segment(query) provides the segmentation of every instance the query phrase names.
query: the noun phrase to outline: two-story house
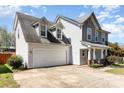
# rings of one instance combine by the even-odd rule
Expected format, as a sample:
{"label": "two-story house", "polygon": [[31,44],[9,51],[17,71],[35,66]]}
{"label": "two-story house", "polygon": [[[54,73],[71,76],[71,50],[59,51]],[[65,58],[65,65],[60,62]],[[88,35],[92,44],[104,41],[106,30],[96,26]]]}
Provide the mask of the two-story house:
{"label": "two-story house", "polygon": [[108,45],[107,47],[108,37],[108,32],[102,29],[96,18],[94,13],[88,14],[84,16],[83,16],[76,20],[63,16],[57,16],[55,20],[55,22],[51,22],[46,19],[45,17],[39,18],[38,18],[28,15],[20,13],[17,12],[16,15],[14,23],[14,28],[16,39],[16,54],[22,56],[24,61],[24,65],[29,68],[42,67],[51,66],[62,65],[71,64],[75,64],[79,65],[88,64],[88,65],[94,62],[94,60],[98,60],[99,63],[100,59],[104,59],[107,55],[107,51]]}

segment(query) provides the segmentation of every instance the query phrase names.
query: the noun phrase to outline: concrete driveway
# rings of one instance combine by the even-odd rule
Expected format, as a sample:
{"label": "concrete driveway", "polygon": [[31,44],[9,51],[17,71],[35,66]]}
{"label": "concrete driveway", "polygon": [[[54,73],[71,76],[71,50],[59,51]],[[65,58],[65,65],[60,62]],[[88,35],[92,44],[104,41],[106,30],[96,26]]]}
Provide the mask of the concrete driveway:
{"label": "concrete driveway", "polygon": [[32,69],[15,73],[13,74],[15,79],[21,87],[28,88],[58,88],[56,87],[65,88],[96,88],[101,87],[99,88],[120,87],[124,87],[124,76],[111,74],[108,73],[103,71],[104,70],[94,69],[90,68],[86,66],[81,66],[70,65],[66,66],[52,67],[46,68]]}

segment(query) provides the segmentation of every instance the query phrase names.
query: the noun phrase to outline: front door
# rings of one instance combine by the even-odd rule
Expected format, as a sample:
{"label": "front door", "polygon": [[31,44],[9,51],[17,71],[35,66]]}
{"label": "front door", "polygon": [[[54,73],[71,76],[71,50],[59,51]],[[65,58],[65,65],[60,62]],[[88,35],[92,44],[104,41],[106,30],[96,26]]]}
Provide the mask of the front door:
{"label": "front door", "polygon": [[82,65],[86,65],[87,64],[87,60],[88,50],[86,49],[80,49],[80,64]]}

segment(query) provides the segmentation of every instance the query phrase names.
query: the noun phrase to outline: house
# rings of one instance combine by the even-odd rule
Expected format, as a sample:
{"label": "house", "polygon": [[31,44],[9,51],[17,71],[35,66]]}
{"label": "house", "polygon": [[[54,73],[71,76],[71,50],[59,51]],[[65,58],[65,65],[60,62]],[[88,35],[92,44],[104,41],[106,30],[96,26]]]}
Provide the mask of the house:
{"label": "house", "polygon": [[106,31],[102,29],[96,18],[94,13],[86,14],[88,15],[83,16],[76,20],[63,16],[57,16],[55,20],[55,22],[51,22],[44,17],[40,18],[37,18],[32,16],[17,12],[16,15],[13,28],[15,33],[16,39],[16,54],[22,56],[24,60],[24,65],[28,68],[44,67],[71,64],[75,64],[79,65],[88,64],[88,65],[92,63],[96,60],[99,62],[107,56],[107,51],[108,47],[107,45],[109,32]]}

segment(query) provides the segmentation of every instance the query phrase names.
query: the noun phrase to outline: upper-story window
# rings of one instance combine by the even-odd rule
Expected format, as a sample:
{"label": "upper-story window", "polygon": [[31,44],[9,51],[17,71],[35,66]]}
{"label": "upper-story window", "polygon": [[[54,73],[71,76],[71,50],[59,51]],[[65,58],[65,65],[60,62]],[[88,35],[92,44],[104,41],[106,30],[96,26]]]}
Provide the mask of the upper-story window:
{"label": "upper-story window", "polygon": [[87,31],[87,40],[91,40],[90,41],[92,40],[92,28],[89,28],[88,26]]}
{"label": "upper-story window", "polygon": [[41,25],[41,36],[43,37],[47,37],[47,26],[45,25]]}
{"label": "upper-story window", "polygon": [[57,32],[55,33],[57,33],[57,37],[58,39],[62,39],[62,33],[61,29],[57,28]]}
{"label": "upper-story window", "polygon": [[98,39],[98,31],[95,31],[95,40],[97,43]]}
{"label": "upper-story window", "polygon": [[101,38],[101,42],[104,43],[105,43],[105,33],[102,33]]}

